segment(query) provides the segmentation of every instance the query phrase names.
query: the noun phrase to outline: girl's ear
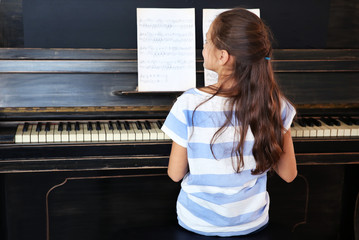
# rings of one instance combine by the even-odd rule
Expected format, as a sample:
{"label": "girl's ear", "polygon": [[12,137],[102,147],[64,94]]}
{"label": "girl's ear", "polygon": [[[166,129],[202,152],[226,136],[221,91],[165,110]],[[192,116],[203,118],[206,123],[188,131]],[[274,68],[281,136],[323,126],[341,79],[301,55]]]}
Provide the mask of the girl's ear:
{"label": "girl's ear", "polygon": [[223,66],[224,65],[230,60],[230,56],[228,52],[225,50],[220,50],[219,63],[219,64]]}

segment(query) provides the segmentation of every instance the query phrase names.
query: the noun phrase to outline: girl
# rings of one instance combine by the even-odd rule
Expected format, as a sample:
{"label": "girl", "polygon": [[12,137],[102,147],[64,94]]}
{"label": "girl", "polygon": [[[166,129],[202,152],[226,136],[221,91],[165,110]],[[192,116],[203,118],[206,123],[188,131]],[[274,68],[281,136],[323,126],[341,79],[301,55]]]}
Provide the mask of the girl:
{"label": "girl", "polygon": [[275,81],[270,60],[272,52],[269,31],[262,21],[254,14],[244,9],[234,9],[220,14],[213,22],[207,34],[207,41],[203,48],[204,68],[218,72],[218,83],[211,86],[198,89],[190,89],[177,99],[166,120],[162,129],[173,141],[167,174],[176,182],[182,179],[181,190],[177,202],[177,211],[179,224],[186,229],[204,235],[230,236],[247,234],[257,231],[268,224],[269,197],[266,189],[267,171],[272,169],[287,182],[293,181],[297,174],[296,163],[290,131],[290,125],[296,112],[292,105],[283,97]]}

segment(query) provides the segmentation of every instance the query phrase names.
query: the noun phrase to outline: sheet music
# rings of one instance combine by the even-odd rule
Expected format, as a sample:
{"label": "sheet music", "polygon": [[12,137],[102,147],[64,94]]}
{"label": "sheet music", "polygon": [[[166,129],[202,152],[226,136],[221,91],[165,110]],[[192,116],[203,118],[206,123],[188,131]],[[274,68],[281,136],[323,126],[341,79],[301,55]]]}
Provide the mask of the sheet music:
{"label": "sheet music", "polygon": [[195,37],[195,13],[194,8],[183,9],[137,8],[137,34],[138,56],[138,91],[183,91],[196,86]]}
{"label": "sheet music", "polygon": [[[216,16],[225,11],[229,10],[231,9],[203,9],[203,39],[204,43],[206,39],[206,34],[208,31],[211,24],[216,17]],[[215,72],[210,70],[204,69],[204,74],[205,86],[211,85],[217,83],[218,81],[218,74]],[[260,16],[260,9],[246,9],[256,14],[259,18]]]}

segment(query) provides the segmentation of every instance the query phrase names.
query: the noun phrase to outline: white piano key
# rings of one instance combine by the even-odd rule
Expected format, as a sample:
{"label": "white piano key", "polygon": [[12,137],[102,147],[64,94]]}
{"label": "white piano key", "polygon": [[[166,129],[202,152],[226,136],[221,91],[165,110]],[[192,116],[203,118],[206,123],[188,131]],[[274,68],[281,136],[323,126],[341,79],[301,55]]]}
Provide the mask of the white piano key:
{"label": "white piano key", "polygon": [[331,135],[331,130],[328,125],[326,125],[323,121],[319,120],[318,121],[322,124],[321,129],[323,129],[323,137],[330,137]]}
{"label": "white piano key", "polygon": [[[113,129],[114,127],[113,134],[113,140],[116,141],[127,141],[128,139],[128,134],[126,130],[124,129],[124,125],[118,121],[117,121],[113,123]],[[121,126],[119,130],[117,125]]]}
{"label": "white piano key", "polygon": [[153,129],[157,132],[157,139],[160,140],[165,140],[165,134],[158,126],[156,122],[151,122],[151,125]]}
{"label": "white piano key", "polygon": [[302,128],[298,123],[294,122],[293,123],[294,126],[290,129],[293,129],[293,132],[295,132],[295,137],[303,137],[303,130]]}
{"label": "white piano key", "polygon": [[158,134],[156,130],[157,129],[154,129],[151,122],[149,122],[149,124],[151,127],[151,129],[148,129],[150,136],[150,140],[157,140],[158,138]]}
{"label": "white piano key", "polygon": [[61,130],[61,142],[69,142],[69,133],[66,129],[66,125],[65,124],[62,132]]}
{"label": "white piano key", "polygon": [[101,128],[102,129],[98,131],[99,137],[99,141],[106,141],[106,134],[105,127],[103,123],[100,123]]}
{"label": "white piano key", "polygon": [[32,125],[32,127],[30,135],[30,142],[33,143],[38,143],[39,139],[38,138],[38,132],[36,130],[37,126],[36,125]]}
{"label": "white piano key", "polygon": [[84,140],[84,124],[79,123],[79,130],[76,131],[76,138],[77,142],[83,142]]}
{"label": "white piano key", "polygon": [[129,123],[131,130],[133,130],[135,134],[135,139],[133,140],[139,141],[143,140],[143,136],[142,131],[137,128],[136,123],[132,122]]}
{"label": "white piano key", "polygon": [[144,122],[140,122],[142,129],[142,139],[145,140],[150,140],[150,134],[149,130],[147,130],[145,125]]}
{"label": "white piano key", "polygon": [[[121,134],[120,130],[116,129],[115,125],[114,127],[113,134],[113,140],[116,141],[121,141]],[[125,140],[127,140],[127,131],[126,134],[121,133],[123,134],[124,141]],[[123,131],[122,129],[121,131]]]}
{"label": "white piano key", "polygon": [[[113,130],[110,130],[109,128],[109,124],[107,123],[103,123],[102,126],[105,131],[106,137],[106,141],[113,141],[114,139],[114,134]],[[114,128],[115,128],[115,124],[112,124]]]}
{"label": "white piano key", "polygon": [[71,125],[71,129],[72,130],[68,131],[69,135],[69,142],[76,142],[77,140],[77,131],[75,129],[75,123],[70,123]]}
{"label": "white piano key", "polygon": [[303,129],[303,137],[310,137],[310,129],[307,128],[309,127],[302,127]]}
{"label": "white piano key", "polygon": [[310,137],[324,137],[324,128],[321,126],[312,126],[314,127],[309,127],[311,128],[310,131]]}
{"label": "white piano key", "polygon": [[28,130],[25,132],[23,132],[22,139],[23,139],[23,143],[30,143],[31,141],[31,137],[30,137],[33,125],[29,124],[28,126]]}
{"label": "white piano key", "polygon": [[352,125],[352,127],[351,136],[359,136],[359,125]]}
{"label": "white piano key", "polygon": [[96,130],[96,124],[94,123],[89,123],[92,124],[91,139],[92,142],[96,142],[99,141],[99,132],[100,131]]}
{"label": "white piano key", "polygon": [[[171,140],[171,138],[161,130],[161,127],[158,127],[160,128],[158,129],[164,133],[164,139],[167,140]],[[162,123],[161,124],[161,126],[163,125],[164,121],[159,120],[158,122]]]}
{"label": "white piano key", "polygon": [[42,124],[40,132],[38,134],[38,142],[41,143],[46,143],[46,134],[47,132],[45,130],[46,125],[44,124]]}
{"label": "white piano key", "polygon": [[92,134],[90,130],[88,130],[88,124],[86,123],[85,123],[81,124],[81,125],[83,129],[84,140],[85,142],[89,142],[92,141]]}
{"label": "white piano key", "polygon": [[55,125],[54,126],[54,142],[59,143],[57,142],[61,142],[61,137],[62,131],[59,131],[58,128],[59,125],[57,124]]}
{"label": "white piano key", "polygon": [[343,122],[339,120],[338,121],[340,122],[341,126],[339,126],[339,129],[344,133],[340,136],[351,136],[351,127]]}
{"label": "white piano key", "polygon": [[314,126],[307,126],[307,128],[309,131],[309,137],[317,137],[317,128]]}
{"label": "white piano key", "polygon": [[54,124],[50,124],[50,130],[46,132],[46,142],[49,143],[53,143],[54,141],[54,136],[55,126]]}
{"label": "white piano key", "polygon": [[17,130],[15,136],[15,143],[23,143],[23,130],[24,126],[25,125],[21,124],[19,126],[18,124]]}
{"label": "white piano key", "polygon": [[294,123],[292,127],[291,125],[290,131],[291,129],[291,137],[293,137],[291,138],[296,137],[296,130],[294,126]]}
{"label": "white piano key", "polygon": [[339,136],[338,135],[338,130],[337,126],[328,126],[328,127],[331,131],[331,132],[330,136],[333,137]]}
{"label": "white piano key", "polygon": [[320,126],[318,127],[317,128],[317,137],[324,137],[324,132],[326,128],[324,126]]}
{"label": "white piano key", "polygon": [[[135,141],[136,139],[136,133],[134,129],[133,130],[132,126],[130,122],[129,125],[130,129],[125,130],[125,126],[125,125],[121,123],[122,127],[123,125],[123,130],[127,131],[126,132],[127,136],[127,140],[130,141]],[[123,139],[121,134],[121,140]]]}
{"label": "white piano key", "polygon": [[122,129],[120,131],[119,129],[121,140],[122,141],[132,141],[136,139],[135,134],[136,133],[132,130],[131,129],[127,130],[125,129],[125,125],[122,123],[120,123]]}
{"label": "white piano key", "polygon": [[335,126],[337,130],[337,135],[338,137],[342,137],[345,136],[345,129],[341,126]]}

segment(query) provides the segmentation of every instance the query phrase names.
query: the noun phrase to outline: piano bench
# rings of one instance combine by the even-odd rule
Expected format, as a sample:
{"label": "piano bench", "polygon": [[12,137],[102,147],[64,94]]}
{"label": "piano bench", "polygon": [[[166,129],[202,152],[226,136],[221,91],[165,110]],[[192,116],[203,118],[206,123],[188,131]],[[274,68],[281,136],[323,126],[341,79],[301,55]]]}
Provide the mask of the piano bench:
{"label": "piano bench", "polygon": [[226,237],[206,236],[196,234],[188,231],[184,229],[178,225],[172,225],[156,227],[145,227],[131,228],[130,230],[120,231],[118,233],[113,239],[121,239],[142,240],[144,239],[149,240],[153,239],[160,240],[209,240],[214,239],[247,240],[287,240],[294,239],[290,230],[286,227],[270,223],[266,228],[258,232],[251,234],[243,236]]}

